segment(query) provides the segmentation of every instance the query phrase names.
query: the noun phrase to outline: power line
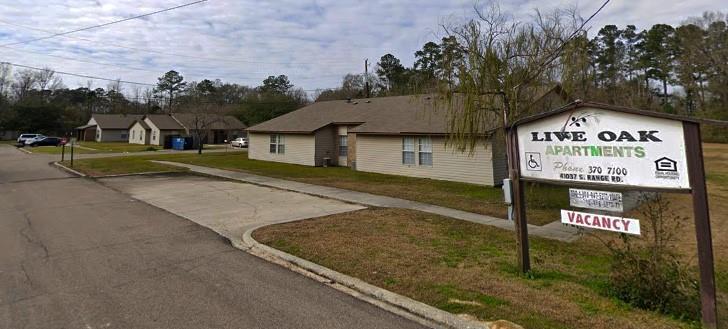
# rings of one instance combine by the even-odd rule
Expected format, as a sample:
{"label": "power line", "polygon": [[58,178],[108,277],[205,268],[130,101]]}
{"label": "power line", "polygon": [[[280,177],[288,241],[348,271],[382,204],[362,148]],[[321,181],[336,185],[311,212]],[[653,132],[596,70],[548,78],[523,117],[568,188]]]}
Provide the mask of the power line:
{"label": "power line", "polygon": [[[84,74],[66,72],[49,69],[58,74],[66,75],[84,78],[96,80],[101,80],[111,82],[116,82],[128,84],[149,86],[156,87],[156,84],[143,83],[118,79],[106,78]],[[41,71],[48,70],[45,68],[40,68],[26,65],[0,61],[0,64],[4,64],[24,68]],[[329,90],[330,89],[337,89],[340,87],[325,87],[327,88],[307,89],[300,89],[303,91],[309,92]]]}
{"label": "power line", "polygon": [[566,45],[571,41],[578,36],[579,33],[583,31],[587,24],[606,7],[610,0],[605,0],[600,7],[579,26],[579,28],[575,29],[570,36],[557,47],[555,51],[551,54],[550,59],[548,56],[543,63],[539,65],[539,68],[534,75],[526,78],[525,81],[515,87],[518,87],[534,79],[543,72],[543,70],[560,56],[561,52]]}
{"label": "power line", "polygon": [[[137,67],[133,67],[111,63],[98,62],[51,54],[30,50],[21,49],[0,45],[0,48],[5,48],[12,51],[19,52],[31,53],[49,57],[57,58],[77,62],[95,64],[105,66],[116,67],[129,70],[144,71],[158,74],[165,71],[163,70],[156,70]],[[296,80],[311,80],[328,77],[342,77],[346,74],[331,74],[327,75],[319,75],[315,77],[304,76]],[[268,75],[264,77],[248,78],[243,78],[227,79],[230,80],[236,80],[234,79],[256,81],[265,79]],[[204,74],[196,74],[200,76]]]}
{"label": "power line", "polygon": [[[62,37],[113,47],[141,52],[144,52],[174,57],[178,57],[194,59],[206,61],[213,61],[234,63],[255,64],[284,65],[304,65],[333,64],[349,65],[352,63],[348,61],[331,61],[309,62],[273,62],[249,60],[239,60],[227,58],[212,57],[188,55],[161,51],[151,49],[134,47],[107,42],[102,41],[98,41],[80,37],[68,35],[62,35]],[[0,20],[0,23],[35,31],[54,34],[55,32],[48,30],[22,25],[10,22],[4,20]]]}
{"label": "power line", "polygon": [[[140,85],[151,86],[155,86],[157,85],[146,83],[136,82],[123,80],[119,79],[113,79],[94,76],[84,74],[80,74],[60,71],[52,70],[54,72],[58,74],[78,77],[96,80],[100,80],[112,82],[118,82],[128,84]],[[17,67],[20,67],[35,70],[42,71],[46,70],[46,69],[25,65],[7,62],[0,62],[0,64],[5,64]]]}
{"label": "power line", "polygon": [[68,31],[53,34],[48,36],[11,43],[1,45],[3,46],[8,46],[22,44],[43,40],[87,30],[103,27],[123,22],[141,18],[150,16],[161,13],[166,12],[185,7],[208,1],[206,0],[199,0],[174,7],[167,8],[153,12],[139,15],[114,21],[96,25],[90,26]]}

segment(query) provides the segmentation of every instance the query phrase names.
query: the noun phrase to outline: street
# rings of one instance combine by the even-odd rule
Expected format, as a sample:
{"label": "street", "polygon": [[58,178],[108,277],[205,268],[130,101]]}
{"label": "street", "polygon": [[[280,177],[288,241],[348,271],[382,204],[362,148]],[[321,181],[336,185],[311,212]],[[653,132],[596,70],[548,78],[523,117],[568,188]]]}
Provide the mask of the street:
{"label": "street", "polygon": [[232,247],[227,241],[208,229],[90,180],[72,177],[49,165],[47,158],[25,154],[8,146],[0,146],[0,328],[364,328],[416,328],[420,326],[281,267],[264,261]]}

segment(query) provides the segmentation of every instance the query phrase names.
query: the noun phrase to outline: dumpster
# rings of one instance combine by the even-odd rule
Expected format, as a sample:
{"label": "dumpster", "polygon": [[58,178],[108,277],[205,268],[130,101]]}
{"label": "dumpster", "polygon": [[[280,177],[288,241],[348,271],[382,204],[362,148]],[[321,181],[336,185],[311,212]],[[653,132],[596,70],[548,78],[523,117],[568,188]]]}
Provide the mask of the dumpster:
{"label": "dumpster", "polygon": [[176,137],[172,139],[172,148],[175,150],[185,150],[186,139],[182,137]]}

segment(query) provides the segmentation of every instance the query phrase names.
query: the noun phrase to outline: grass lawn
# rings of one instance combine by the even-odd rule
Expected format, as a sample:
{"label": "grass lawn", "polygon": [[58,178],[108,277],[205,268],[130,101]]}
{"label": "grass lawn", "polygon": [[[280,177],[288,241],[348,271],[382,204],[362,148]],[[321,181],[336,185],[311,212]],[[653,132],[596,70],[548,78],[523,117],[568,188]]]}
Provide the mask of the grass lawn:
{"label": "grass lawn", "polygon": [[[79,142],[75,148],[73,153],[80,154],[113,153],[140,152],[158,150],[163,149],[159,146],[133,144],[118,142]],[[62,147],[47,146],[41,146],[39,147],[26,147],[26,149],[34,153],[55,154],[61,154],[62,150]],[[70,152],[70,145],[68,145],[65,150],[68,155]]]}
{"label": "grass lawn", "polygon": [[174,166],[169,166],[150,162],[148,157],[129,156],[127,157],[115,157],[91,159],[75,160],[72,168],[69,160],[61,163],[67,166],[91,176],[98,176],[145,172],[175,172],[186,171],[188,169]]}
{"label": "grass lawn", "polygon": [[531,239],[534,274],[528,278],[517,273],[514,233],[491,227],[410,210],[394,209],[368,209],[348,213],[261,228],[253,233],[255,239],[276,248],[455,314],[466,313],[484,320],[504,319],[518,323],[529,329],[552,328],[691,328],[692,324],[678,321],[666,316],[634,308],[608,296],[605,290],[609,271],[609,256],[600,243],[587,239],[574,243],[566,243],[537,238]]}
{"label": "grass lawn", "polygon": [[[151,159],[176,161],[192,164],[246,172],[314,184],[336,187],[434,204],[498,217],[505,218],[506,212],[500,187],[487,187],[470,184],[354,171],[345,167],[313,167],[247,159],[247,152],[235,153],[212,153],[199,156],[195,154],[159,154],[152,156],[121,157],[101,159],[86,159],[77,161],[75,169],[80,170],[92,175],[117,174],[131,172],[158,171],[159,165],[146,161]],[[558,219],[560,208],[568,206],[568,196],[564,187],[531,185],[527,190],[527,198],[532,210],[529,214],[529,223],[542,225]],[[150,167],[144,167],[145,162]]]}
{"label": "grass lawn", "polygon": [[[607,296],[604,291],[609,271],[609,255],[595,238],[586,237],[577,242],[568,244],[531,237],[532,262],[535,273],[533,278],[525,278],[516,274],[514,233],[479,225],[411,211],[375,209],[267,227],[255,232],[256,239],[274,247],[454,313],[466,313],[490,320],[502,317],[530,328],[686,328],[699,326],[674,320],[662,315],[635,309]],[[728,208],[723,206],[728,203],[728,151],[727,144],[704,144],[719,303],[718,311],[721,327],[728,327]],[[697,268],[697,253],[690,195],[672,193],[668,198],[674,213],[686,218],[678,234],[677,251],[689,266]],[[606,232],[601,238],[617,238]]]}

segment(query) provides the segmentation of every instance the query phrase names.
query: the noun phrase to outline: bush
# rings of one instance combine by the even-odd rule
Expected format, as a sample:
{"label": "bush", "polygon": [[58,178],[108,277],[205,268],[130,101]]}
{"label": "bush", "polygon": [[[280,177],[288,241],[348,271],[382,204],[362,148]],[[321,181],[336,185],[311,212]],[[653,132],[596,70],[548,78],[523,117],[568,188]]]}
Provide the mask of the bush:
{"label": "bush", "polygon": [[641,196],[642,202],[643,226],[642,237],[636,238],[622,234],[620,243],[610,242],[606,243],[613,256],[609,282],[609,293],[615,297],[636,307],[661,312],[685,320],[700,320],[700,306],[698,282],[693,278],[693,273],[681,263],[674,251],[674,239],[680,225],[688,219],[674,215],[670,211],[670,203],[659,194],[645,194]]}
{"label": "bush", "polygon": [[154,152],[152,151],[157,151],[157,148],[151,146],[149,147],[148,147],[144,150],[146,151],[150,151]]}

